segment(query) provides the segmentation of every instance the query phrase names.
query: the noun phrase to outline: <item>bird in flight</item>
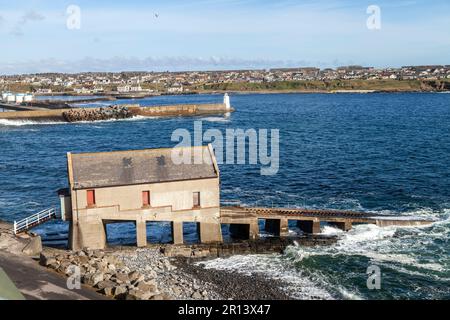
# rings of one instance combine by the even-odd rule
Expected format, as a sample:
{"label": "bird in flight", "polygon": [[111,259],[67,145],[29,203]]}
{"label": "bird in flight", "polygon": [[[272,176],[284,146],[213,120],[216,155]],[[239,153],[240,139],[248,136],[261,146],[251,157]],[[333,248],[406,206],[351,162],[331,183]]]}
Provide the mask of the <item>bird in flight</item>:
{"label": "bird in flight", "polygon": [[157,14],[156,12],[154,16],[156,17],[154,18],[156,18],[160,17],[159,16],[158,12]]}

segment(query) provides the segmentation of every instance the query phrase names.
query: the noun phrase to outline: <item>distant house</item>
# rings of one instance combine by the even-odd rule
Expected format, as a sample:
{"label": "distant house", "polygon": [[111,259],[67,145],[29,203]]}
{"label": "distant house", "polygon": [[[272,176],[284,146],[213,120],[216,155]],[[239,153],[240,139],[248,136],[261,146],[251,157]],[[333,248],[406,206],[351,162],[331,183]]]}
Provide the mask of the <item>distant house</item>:
{"label": "distant house", "polygon": [[119,86],[117,89],[117,92],[122,93],[139,92],[143,91],[142,87],[140,85],[134,86],[127,85],[123,86]]}
{"label": "distant house", "polygon": [[14,103],[19,104],[24,103],[31,102],[34,100],[34,96],[32,94],[26,93],[28,94],[21,93],[17,93],[17,94],[9,92],[4,92],[3,94],[2,92],[1,100],[6,103]]}
{"label": "distant house", "polygon": [[[197,223],[201,243],[220,242],[222,238],[219,218],[220,212],[219,171],[213,151],[211,146],[171,149],[153,149],[143,150],[76,154],[68,153],[67,157],[70,188],[60,191],[62,219],[70,222],[70,235],[69,244],[72,249],[86,248],[104,248],[106,244],[106,227],[107,223],[132,222],[136,225],[136,238],[138,246],[147,245],[146,223],[150,221],[171,222],[173,243],[183,243],[183,222]],[[192,164],[178,164],[172,160],[172,152],[179,154],[185,152]],[[203,155],[204,160],[197,164],[194,160],[196,152]]]}
{"label": "distant house", "polygon": [[167,89],[168,93],[182,93],[183,91],[183,86],[180,84],[175,84],[169,88]]}
{"label": "distant house", "polygon": [[75,93],[80,94],[88,94],[92,93],[92,90],[84,87],[80,88],[76,88],[74,89]]}
{"label": "distant house", "polygon": [[42,88],[38,88],[40,89],[37,89],[36,93],[41,94],[50,94],[52,93],[52,89]]}

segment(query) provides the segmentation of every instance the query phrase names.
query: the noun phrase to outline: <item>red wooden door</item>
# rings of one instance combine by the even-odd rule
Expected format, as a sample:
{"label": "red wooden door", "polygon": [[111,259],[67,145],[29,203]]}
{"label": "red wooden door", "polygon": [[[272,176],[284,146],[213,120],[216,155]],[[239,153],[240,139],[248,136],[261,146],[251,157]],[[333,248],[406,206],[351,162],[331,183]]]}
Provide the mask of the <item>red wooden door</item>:
{"label": "red wooden door", "polygon": [[196,207],[200,207],[200,192],[194,192],[193,195],[193,206]]}
{"label": "red wooden door", "polygon": [[96,202],[95,201],[95,190],[88,190],[87,193],[87,205],[90,206],[94,206]]}
{"label": "red wooden door", "polygon": [[143,191],[142,194],[142,200],[143,206],[149,206],[150,204],[150,191]]}

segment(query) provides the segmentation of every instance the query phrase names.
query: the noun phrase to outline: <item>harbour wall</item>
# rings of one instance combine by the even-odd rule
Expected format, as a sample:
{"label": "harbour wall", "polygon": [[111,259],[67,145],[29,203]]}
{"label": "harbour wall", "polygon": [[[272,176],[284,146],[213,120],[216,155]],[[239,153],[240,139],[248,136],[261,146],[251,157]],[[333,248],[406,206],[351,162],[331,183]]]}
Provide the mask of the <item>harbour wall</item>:
{"label": "harbour wall", "polygon": [[[153,106],[146,107],[142,107],[139,105],[121,105],[121,107],[127,108],[134,116],[157,117],[188,116],[192,116],[208,114],[221,114],[235,111],[232,109],[227,109],[226,104],[185,104],[181,105]],[[65,122],[64,112],[68,112],[68,109],[62,109],[44,110],[39,110],[18,111],[6,112],[0,112],[0,119],[13,120],[51,121],[60,121]],[[99,111],[101,108],[89,108],[89,110]],[[82,110],[86,108],[72,108],[71,110]]]}

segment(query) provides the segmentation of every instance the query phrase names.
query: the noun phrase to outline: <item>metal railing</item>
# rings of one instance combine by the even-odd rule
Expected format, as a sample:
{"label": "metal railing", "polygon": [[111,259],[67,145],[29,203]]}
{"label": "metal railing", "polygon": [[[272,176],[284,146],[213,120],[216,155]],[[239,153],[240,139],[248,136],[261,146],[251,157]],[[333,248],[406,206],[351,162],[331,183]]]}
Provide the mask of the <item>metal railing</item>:
{"label": "metal railing", "polygon": [[32,228],[33,227],[45,222],[51,219],[56,218],[56,209],[54,208],[49,208],[19,221],[15,221],[14,224],[14,234],[18,234],[22,232],[26,231]]}

